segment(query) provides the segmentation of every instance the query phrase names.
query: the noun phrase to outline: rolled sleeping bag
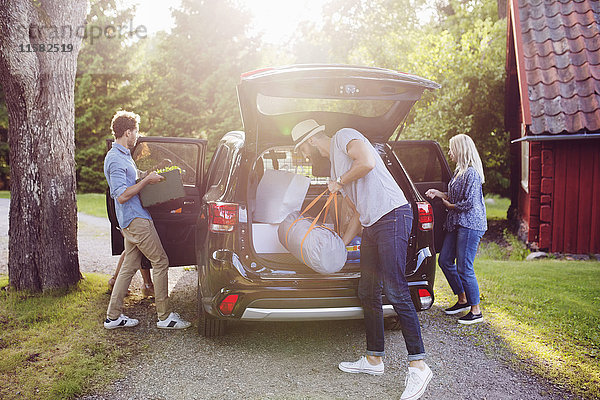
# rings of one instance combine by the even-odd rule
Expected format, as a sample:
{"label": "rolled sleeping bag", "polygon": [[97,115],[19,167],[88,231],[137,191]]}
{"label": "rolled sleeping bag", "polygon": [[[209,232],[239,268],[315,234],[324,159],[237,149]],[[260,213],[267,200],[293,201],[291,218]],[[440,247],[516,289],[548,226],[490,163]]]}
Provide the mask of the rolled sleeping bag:
{"label": "rolled sleeping bag", "polygon": [[315,271],[322,274],[331,274],[339,271],[344,267],[347,257],[347,250],[340,236],[333,231],[321,225],[316,225],[304,239],[304,238],[312,223],[313,218],[304,218],[294,223],[299,216],[299,212],[293,212],[286,217],[280,224],[278,228],[278,236],[281,243],[292,255]]}

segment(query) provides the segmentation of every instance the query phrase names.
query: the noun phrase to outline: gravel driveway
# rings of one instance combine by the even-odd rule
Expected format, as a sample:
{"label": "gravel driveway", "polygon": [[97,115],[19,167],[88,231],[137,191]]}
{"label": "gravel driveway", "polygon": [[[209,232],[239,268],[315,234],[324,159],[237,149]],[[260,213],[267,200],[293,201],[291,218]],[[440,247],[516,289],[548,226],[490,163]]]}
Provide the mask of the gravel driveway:
{"label": "gravel driveway", "polygon": [[[295,323],[237,323],[229,326],[227,336],[214,339],[200,337],[194,328],[181,332],[159,332],[154,326],[154,315],[145,307],[134,307],[131,314],[141,320],[138,330],[114,332],[119,335],[142,336],[149,345],[148,350],[129,360],[125,377],[99,393],[83,398],[87,400],[112,399],[377,399],[398,399],[403,390],[407,354],[401,332],[386,331],[386,373],[380,377],[342,373],[336,367],[340,361],[358,359],[365,347],[363,321],[342,321]],[[510,368],[501,360],[505,350],[491,339],[486,346],[474,344],[481,335],[489,335],[489,327],[485,324],[465,328],[457,324],[454,318],[447,317],[439,306],[419,314],[428,356],[427,361],[435,375],[423,399],[476,399],[499,400],[570,399],[574,398],[541,380]],[[194,308],[196,271],[183,271],[172,292],[173,306],[187,316],[192,316]]]}
{"label": "gravel driveway", "polygon": [[[230,325],[226,336],[214,339],[202,338],[196,332],[195,297],[196,271],[173,267],[170,271],[169,285],[174,309],[194,322],[194,327],[182,332],[165,332],[155,329],[155,310],[145,300],[135,301],[128,308],[128,315],[140,319],[140,325],[134,329],[110,332],[122,339],[138,338],[148,346],[131,356],[122,367],[124,378],[98,392],[81,398],[86,400],[115,399],[326,399],[399,399],[403,389],[407,355],[401,332],[386,331],[386,373],[380,377],[342,373],[336,367],[341,360],[353,361],[363,354],[365,343],[362,321],[345,321],[290,323],[239,323]],[[435,375],[422,399],[553,400],[576,398],[542,380],[510,367],[504,360],[507,350],[493,334],[486,323],[467,327],[456,325],[456,318],[445,316],[439,303],[430,310],[419,314],[428,357],[427,361]],[[112,273],[118,257],[110,255],[108,222],[104,219],[79,214],[79,247],[81,271],[86,272]],[[6,273],[8,230],[8,200],[0,198],[0,274]],[[137,286],[142,281],[136,274]]]}

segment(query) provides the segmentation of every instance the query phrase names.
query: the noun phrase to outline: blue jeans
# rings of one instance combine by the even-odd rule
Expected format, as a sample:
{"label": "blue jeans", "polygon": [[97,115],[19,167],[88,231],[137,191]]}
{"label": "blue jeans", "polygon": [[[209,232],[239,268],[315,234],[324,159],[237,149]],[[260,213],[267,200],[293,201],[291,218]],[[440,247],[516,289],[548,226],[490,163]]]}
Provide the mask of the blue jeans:
{"label": "blue jeans", "polygon": [[405,275],[406,258],[408,241],[412,226],[413,217],[410,205],[405,205],[397,208],[385,215],[374,224],[363,230],[361,246],[361,277],[359,282],[358,293],[364,312],[364,318],[366,331],[367,355],[378,356],[384,356],[384,328],[382,304],[382,292],[384,293],[398,315],[401,324],[409,361],[424,359],[425,353],[418,317],[412,301]]}
{"label": "blue jeans", "polygon": [[480,301],[479,288],[474,269],[474,261],[480,240],[485,232],[457,226],[454,231],[446,233],[441,251],[438,259],[438,263],[455,295],[465,292],[469,306],[478,305]]}

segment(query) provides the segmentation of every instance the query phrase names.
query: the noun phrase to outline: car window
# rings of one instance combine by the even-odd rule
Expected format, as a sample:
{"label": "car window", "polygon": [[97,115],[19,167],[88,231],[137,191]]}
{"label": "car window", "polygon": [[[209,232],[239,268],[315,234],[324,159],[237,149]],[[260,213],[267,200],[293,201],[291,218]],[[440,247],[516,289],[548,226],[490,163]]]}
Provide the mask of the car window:
{"label": "car window", "polygon": [[312,185],[321,185],[327,183],[330,171],[328,165],[322,166],[313,166],[311,161],[302,157],[298,152],[294,152],[292,146],[281,146],[268,149],[259,156],[265,169],[281,170],[309,177]]}
{"label": "car window", "polygon": [[394,104],[394,101],[386,100],[344,99],[293,98],[269,96],[258,93],[257,98],[257,106],[259,111],[265,115],[279,115],[300,112],[310,112],[325,111],[342,113],[367,117],[377,117],[386,114]]}
{"label": "car window", "polygon": [[207,178],[207,184],[206,189],[207,191],[214,187],[219,187],[224,185],[224,181],[227,164],[228,150],[226,146],[220,146],[215,152],[209,166]]}
{"label": "car window", "polygon": [[438,182],[443,181],[442,165],[438,157],[439,155],[433,146],[423,145],[416,145],[404,146],[398,143],[394,148],[394,152],[407,171],[414,183],[425,182]]}
{"label": "car window", "polygon": [[176,166],[180,168],[182,172],[183,185],[195,186],[197,181],[198,155],[200,153],[197,146],[188,144],[176,143],[146,142],[140,142],[136,147],[132,157],[141,171],[151,170],[168,166]]}

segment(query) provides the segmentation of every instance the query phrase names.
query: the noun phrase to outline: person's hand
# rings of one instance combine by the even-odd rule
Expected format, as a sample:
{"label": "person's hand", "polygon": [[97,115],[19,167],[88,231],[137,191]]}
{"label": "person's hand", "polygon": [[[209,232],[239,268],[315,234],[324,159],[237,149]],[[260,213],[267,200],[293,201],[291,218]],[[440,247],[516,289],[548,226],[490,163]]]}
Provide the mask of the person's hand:
{"label": "person's hand", "polygon": [[161,175],[154,171],[151,171],[144,179],[150,184],[155,184],[165,179],[164,176]]}
{"label": "person's hand", "polygon": [[343,186],[337,182],[333,180],[329,180],[328,184],[328,188],[331,193],[335,193],[341,189],[342,189]]}
{"label": "person's hand", "polygon": [[454,209],[455,206],[447,200],[443,198],[442,197],[442,201],[444,205],[447,209]]}
{"label": "person's hand", "polygon": [[444,198],[443,197],[443,193],[436,189],[430,189],[425,192],[425,195],[431,199],[433,199],[436,197]]}

